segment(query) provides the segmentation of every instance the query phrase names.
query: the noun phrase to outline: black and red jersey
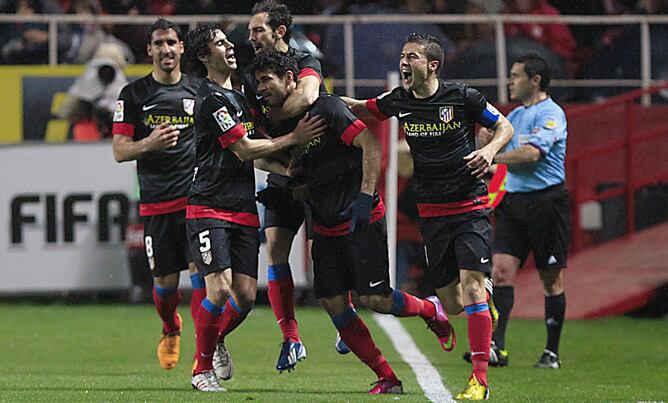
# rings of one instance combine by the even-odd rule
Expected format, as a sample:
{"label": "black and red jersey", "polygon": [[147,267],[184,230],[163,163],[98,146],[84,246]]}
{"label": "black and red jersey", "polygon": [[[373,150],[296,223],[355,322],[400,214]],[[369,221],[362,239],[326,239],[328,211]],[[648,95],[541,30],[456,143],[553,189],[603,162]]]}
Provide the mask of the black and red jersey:
{"label": "black and red jersey", "polygon": [[[322,70],[320,61],[310,54],[289,48],[287,54],[293,58],[297,63],[299,69],[298,78],[313,76],[317,77],[320,81],[320,92],[326,92],[326,90],[322,76]],[[257,90],[257,83],[254,74],[246,73],[243,78],[243,90],[248,100],[253,116],[257,119],[266,117],[269,109],[264,103],[262,97]]]}
{"label": "black and red jersey", "polygon": [[[365,129],[366,125],[354,115],[338,96],[322,94],[308,110],[310,116],[318,115],[324,119],[327,125],[327,129],[324,135],[313,140],[306,144],[291,148],[293,164],[300,164],[304,169],[309,190],[314,223],[314,231],[323,235],[336,236],[348,234],[349,222],[340,219],[338,215],[356,199],[360,191],[362,178],[362,150],[352,145],[354,138]],[[292,131],[301,117],[284,122],[280,127],[273,127],[269,135],[278,136]],[[376,194],[371,223],[384,216],[384,208],[380,199]]]}
{"label": "black and red jersey", "polygon": [[186,197],[189,189],[195,160],[194,137],[194,111],[195,97],[199,80],[183,75],[178,83],[171,85],[160,84],[150,74],[125,86],[121,92],[117,101],[113,121],[112,134],[117,135],[124,135],[132,137],[133,141],[138,141],[149,136],[152,131],[159,125],[166,122],[178,128],[181,132],[176,146],[162,151],[147,152],[137,159],[137,166],[140,189],[140,215],[144,216],[171,213],[185,208]]}
{"label": "black and red jersey", "polygon": [[396,115],[406,136],[414,163],[414,174],[411,182],[421,216],[440,215],[437,210],[441,207],[454,211],[463,208],[468,211],[486,203],[487,188],[484,182],[471,175],[471,169],[467,167],[464,157],[476,150],[475,135],[475,122],[491,129],[499,118],[499,113],[485,98],[479,91],[464,84],[448,82],[439,79],[439,88],[432,96],[424,99],[419,99],[401,86],[366,102],[366,108],[381,120]]}
{"label": "black and red jersey", "polygon": [[188,196],[187,218],[215,218],[250,226],[260,226],[255,201],[255,179],[252,161],[241,161],[228,147],[243,137],[253,135],[255,131],[253,119],[243,94],[235,90],[225,89],[205,78],[198,91],[195,106],[196,165],[193,179]]}

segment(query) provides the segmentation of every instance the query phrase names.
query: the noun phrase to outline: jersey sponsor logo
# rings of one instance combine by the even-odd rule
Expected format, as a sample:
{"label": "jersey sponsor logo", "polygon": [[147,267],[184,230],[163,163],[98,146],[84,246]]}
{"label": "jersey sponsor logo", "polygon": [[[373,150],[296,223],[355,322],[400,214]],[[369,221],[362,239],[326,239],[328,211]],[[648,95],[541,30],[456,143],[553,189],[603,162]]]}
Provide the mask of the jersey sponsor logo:
{"label": "jersey sponsor logo", "polygon": [[400,112],[398,115],[399,118],[404,118],[402,117],[408,116],[412,114],[412,112]]}
{"label": "jersey sponsor logo", "polygon": [[116,102],[116,106],[113,118],[113,122],[122,122],[124,117],[124,102],[123,100],[119,100]]}
{"label": "jersey sponsor logo", "polygon": [[243,122],[244,129],[246,133],[248,136],[252,136],[254,133],[254,122],[252,121],[248,122]]}
{"label": "jersey sponsor logo", "polygon": [[448,131],[457,129],[461,129],[462,125],[461,121],[453,121],[455,122],[441,123],[412,123],[404,122],[403,128],[406,136],[413,137],[439,137]]}
{"label": "jersey sponsor logo", "polygon": [[182,100],[184,110],[188,115],[192,116],[194,112],[195,99],[190,99],[186,98]]}
{"label": "jersey sponsor logo", "polygon": [[148,111],[156,107],[157,105],[158,104],[155,104],[151,105],[143,105],[142,107],[142,111]]}
{"label": "jersey sponsor logo", "polygon": [[302,157],[310,152],[312,148],[316,146],[322,142],[321,138],[316,138],[307,143],[296,146],[291,149],[291,155],[294,160],[297,161],[301,160]]}
{"label": "jersey sponsor logo", "polygon": [[222,131],[226,131],[230,129],[235,126],[234,120],[230,114],[225,105],[212,114],[217,124],[218,124]]}
{"label": "jersey sponsor logo", "polygon": [[188,127],[194,125],[194,117],[190,116],[180,116],[160,115],[156,115],[150,114],[146,117],[145,124],[147,127],[154,128],[163,123],[168,123],[174,126],[178,129],[183,129]]}
{"label": "jersey sponsor logo", "polygon": [[557,123],[556,120],[552,119],[549,119],[545,122],[544,127],[545,129],[552,130],[556,128],[557,127]]}
{"label": "jersey sponsor logo", "polygon": [[451,106],[444,106],[439,108],[439,117],[441,121],[445,123],[449,123],[454,117],[454,108]]}
{"label": "jersey sponsor logo", "polygon": [[492,105],[493,104],[487,103],[486,106],[487,111],[489,111],[492,115],[497,116],[501,113]]}

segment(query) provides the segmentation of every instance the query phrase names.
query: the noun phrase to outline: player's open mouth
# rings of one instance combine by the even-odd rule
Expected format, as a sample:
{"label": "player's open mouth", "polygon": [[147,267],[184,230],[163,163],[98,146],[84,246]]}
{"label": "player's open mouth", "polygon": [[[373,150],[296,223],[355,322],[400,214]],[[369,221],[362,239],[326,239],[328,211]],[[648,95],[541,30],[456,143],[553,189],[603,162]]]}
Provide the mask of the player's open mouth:
{"label": "player's open mouth", "polygon": [[411,72],[408,70],[402,70],[401,72],[403,81],[408,84],[410,84],[412,81],[413,77],[412,72]]}
{"label": "player's open mouth", "polygon": [[236,61],[236,57],[233,51],[231,51],[226,54],[226,60],[231,63],[235,63]]}

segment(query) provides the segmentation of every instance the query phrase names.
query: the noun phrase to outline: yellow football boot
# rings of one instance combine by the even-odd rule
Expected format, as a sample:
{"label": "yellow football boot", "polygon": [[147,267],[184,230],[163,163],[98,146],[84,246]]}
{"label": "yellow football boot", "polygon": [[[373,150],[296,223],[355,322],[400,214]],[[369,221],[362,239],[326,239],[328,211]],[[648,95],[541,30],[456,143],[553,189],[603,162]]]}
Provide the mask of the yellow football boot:
{"label": "yellow football boot", "polygon": [[456,396],[456,400],[487,400],[489,397],[489,388],[479,383],[475,376],[476,375],[472,375],[466,388]]}

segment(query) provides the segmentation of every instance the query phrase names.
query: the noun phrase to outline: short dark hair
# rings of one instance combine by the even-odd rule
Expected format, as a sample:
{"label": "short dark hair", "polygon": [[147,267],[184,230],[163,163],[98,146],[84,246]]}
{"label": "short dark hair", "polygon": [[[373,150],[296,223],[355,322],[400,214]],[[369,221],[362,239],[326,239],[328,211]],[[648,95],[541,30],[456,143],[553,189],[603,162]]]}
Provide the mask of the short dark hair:
{"label": "short dark hair", "polygon": [[257,71],[267,69],[275,73],[279,78],[283,78],[288,71],[291,71],[296,79],[298,78],[299,70],[296,60],[291,56],[286,53],[280,52],[276,50],[265,50],[258,53],[246,70],[246,73],[254,76]]}
{"label": "short dark hair", "polygon": [[217,24],[208,23],[199,26],[189,32],[186,37],[185,42],[185,51],[182,60],[184,70],[186,73],[201,77],[205,77],[207,73],[206,67],[198,57],[203,56],[210,55],[210,50],[208,43],[215,38],[216,31],[223,31]]}
{"label": "short dark hair", "polygon": [[274,32],[280,25],[286,26],[286,32],[283,38],[284,42],[288,45],[292,35],[293,25],[293,19],[287,6],[274,0],[264,0],[255,4],[252,10],[252,14],[267,13],[268,15],[268,23]]}
{"label": "short dark hair", "polygon": [[523,55],[514,62],[524,64],[524,68],[527,75],[530,78],[536,75],[540,75],[541,78],[540,83],[540,91],[547,91],[552,77],[552,72],[546,60],[536,53],[533,52]]}
{"label": "short dark hair", "polygon": [[183,40],[182,35],[181,29],[178,25],[164,18],[160,18],[151,25],[150,30],[148,36],[148,43],[150,44],[152,41],[152,35],[154,31],[159,30],[167,30],[171,29],[175,31],[180,42]]}
{"label": "short dark hair", "polygon": [[438,61],[439,63],[436,73],[438,74],[444,62],[444,52],[440,41],[437,37],[430,35],[418,33],[411,33],[406,38],[404,44],[409,43],[416,43],[422,46],[428,61]]}

